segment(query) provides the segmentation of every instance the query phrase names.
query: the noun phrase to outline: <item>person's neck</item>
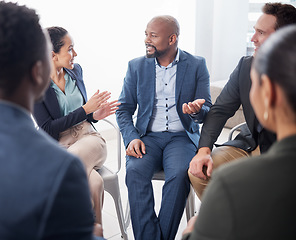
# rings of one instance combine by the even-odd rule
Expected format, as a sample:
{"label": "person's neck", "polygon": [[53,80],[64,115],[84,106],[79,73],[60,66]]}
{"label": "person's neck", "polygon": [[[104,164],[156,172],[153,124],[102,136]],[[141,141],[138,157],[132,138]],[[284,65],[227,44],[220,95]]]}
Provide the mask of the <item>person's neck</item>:
{"label": "person's neck", "polygon": [[57,68],[53,68],[50,76],[53,81],[57,83],[61,81],[64,81],[64,77],[65,73],[64,69],[61,67],[55,67]]}
{"label": "person's neck", "polygon": [[278,127],[281,129],[278,129],[277,134],[277,140],[279,141],[285,138],[289,137],[293,135],[296,135],[296,124],[284,124],[285,126]]}
{"label": "person's neck", "polygon": [[290,105],[282,95],[283,94],[282,90],[279,89],[279,87],[276,87],[276,95],[278,96],[278,100],[275,104],[274,111],[272,109],[270,112],[270,119],[274,126],[274,132],[276,132],[277,138],[278,141],[288,137],[296,134],[296,114],[292,109]]}
{"label": "person's neck", "polygon": [[157,60],[160,65],[166,67],[175,60],[177,53],[178,50],[176,48],[175,50],[170,53],[170,51],[168,54],[158,57]]}
{"label": "person's neck", "polygon": [[22,80],[21,82],[20,80],[20,86],[11,94],[7,95],[0,91],[0,99],[7,101],[8,101],[22,107],[32,113],[35,100],[35,94],[33,90],[29,84],[26,84],[26,81]]}

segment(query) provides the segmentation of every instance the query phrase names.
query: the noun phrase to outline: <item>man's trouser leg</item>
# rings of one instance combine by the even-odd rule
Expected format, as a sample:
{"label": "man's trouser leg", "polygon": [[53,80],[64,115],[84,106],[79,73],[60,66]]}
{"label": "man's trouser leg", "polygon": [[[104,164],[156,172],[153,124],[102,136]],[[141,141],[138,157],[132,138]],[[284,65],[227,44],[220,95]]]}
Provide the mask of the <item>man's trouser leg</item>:
{"label": "man's trouser leg", "polygon": [[[239,148],[234,147],[230,146],[221,146],[216,148],[212,151],[211,155],[213,162],[213,171],[221,165],[228,163],[243,157],[247,157],[251,155],[251,154]],[[209,182],[210,178],[208,177],[207,176],[207,180],[204,180],[194,176],[188,171],[188,174],[192,185],[199,199],[201,199],[203,193],[205,189]],[[203,171],[206,176],[206,174],[207,169],[205,166],[203,170]]]}

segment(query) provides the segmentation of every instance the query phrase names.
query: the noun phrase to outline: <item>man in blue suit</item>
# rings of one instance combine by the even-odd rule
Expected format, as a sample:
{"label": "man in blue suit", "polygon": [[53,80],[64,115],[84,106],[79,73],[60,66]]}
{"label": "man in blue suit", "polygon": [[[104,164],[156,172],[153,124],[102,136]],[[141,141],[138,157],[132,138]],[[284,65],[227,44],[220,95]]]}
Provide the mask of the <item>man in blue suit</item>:
{"label": "man in blue suit", "polygon": [[[126,181],[131,212],[131,217],[135,238],[143,240],[174,239],[183,213],[190,186],[187,171],[190,161],[195,154],[199,139],[199,124],[202,123],[211,105],[209,89],[209,76],[205,61],[202,57],[197,57],[178,49],[179,25],[176,19],[170,16],[157,16],[148,23],[145,33],[146,57],[141,57],[130,61],[119,100],[121,104],[116,113],[117,121],[121,131],[126,149]],[[154,173],[163,169],[165,173],[165,182],[163,187],[161,208],[158,217],[154,210],[154,200],[151,180]],[[137,118],[135,126],[133,122],[133,115],[137,108]]]}
{"label": "man in blue suit", "polygon": [[[12,3],[6,3],[1,0],[0,5],[0,134],[0,239],[11,240],[31,240],[35,239],[60,240],[88,240],[93,239],[94,221],[86,175],[81,162],[75,157],[59,147],[57,143],[43,131],[37,131],[31,118],[34,102],[42,97],[49,84],[51,46],[39,23],[39,19],[34,10]],[[102,231],[100,226],[95,225],[95,234],[102,236]]]}

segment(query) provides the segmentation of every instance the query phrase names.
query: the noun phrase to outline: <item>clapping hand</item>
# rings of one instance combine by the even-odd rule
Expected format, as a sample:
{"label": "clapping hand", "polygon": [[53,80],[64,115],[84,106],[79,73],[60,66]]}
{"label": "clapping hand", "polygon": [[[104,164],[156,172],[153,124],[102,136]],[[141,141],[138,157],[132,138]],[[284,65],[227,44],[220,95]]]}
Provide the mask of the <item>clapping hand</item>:
{"label": "clapping hand", "polygon": [[99,109],[102,105],[102,104],[106,103],[109,98],[110,98],[111,93],[106,91],[100,93],[99,90],[87,101],[87,103],[81,107],[85,108],[84,109],[87,115],[94,112]]}
{"label": "clapping hand", "polygon": [[106,102],[101,105],[99,109],[94,112],[93,113],[93,118],[96,120],[100,120],[105,118],[115,113],[118,108],[118,106],[121,104],[117,101],[119,100],[117,100],[110,102]]}

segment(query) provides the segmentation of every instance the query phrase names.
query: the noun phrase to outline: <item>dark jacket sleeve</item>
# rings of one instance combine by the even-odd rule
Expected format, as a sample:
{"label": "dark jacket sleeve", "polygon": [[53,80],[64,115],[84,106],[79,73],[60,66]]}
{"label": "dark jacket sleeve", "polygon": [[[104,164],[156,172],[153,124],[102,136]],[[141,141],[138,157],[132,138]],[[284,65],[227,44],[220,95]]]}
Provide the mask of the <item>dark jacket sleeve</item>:
{"label": "dark jacket sleeve", "polygon": [[253,151],[259,143],[261,152],[266,151],[276,139],[275,135],[263,129],[258,133],[259,129],[259,125],[249,99],[249,94],[251,86],[250,70],[253,57],[242,57],[237,66],[230,76],[229,80],[218,97],[215,103],[211,108],[207,116],[204,124],[202,130],[198,148],[205,147],[212,149],[226,122],[229,118],[233,116],[240,106],[242,104],[245,119],[247,123],[243,129],[241,129],[241,133],[233,140],[227,142],[221,145],[238,147],[248,152]]}
{"label": "dark jacket sleeve", "polygon": [[[59,138],[59,134],[64,131],[73,126],[81,122],[86,119],[87,119],[87,116],[83,108],[81,107],[72,112],[65,116],[62,116],[57,112],[61,110],[60,109],[58,104],[56,105],[52,105],[48,106],[45,102],[39,102],[41,103],[36,103],[34,107],[34,117],[39,127],[41,128],[51,136],[55,139],[58,140]],[[52,96],[55,97],[56,99],[56,96]],[[51,111],[53,110],[54,112]]]}
{"label": "dark jacket sleeve", "polygon": [[239,92],[239,75],[242,62],[243,59],[241,59],[238,65],[232,73],[229,80],[218,97],[214,105],[212,105],[208,113],[201,131],[201,137],[199,143],[199,148],[204,147],[208,147],[212,150],[213,145],[216,141],[222,130],[227,120],[235,114],[241,104]]}

